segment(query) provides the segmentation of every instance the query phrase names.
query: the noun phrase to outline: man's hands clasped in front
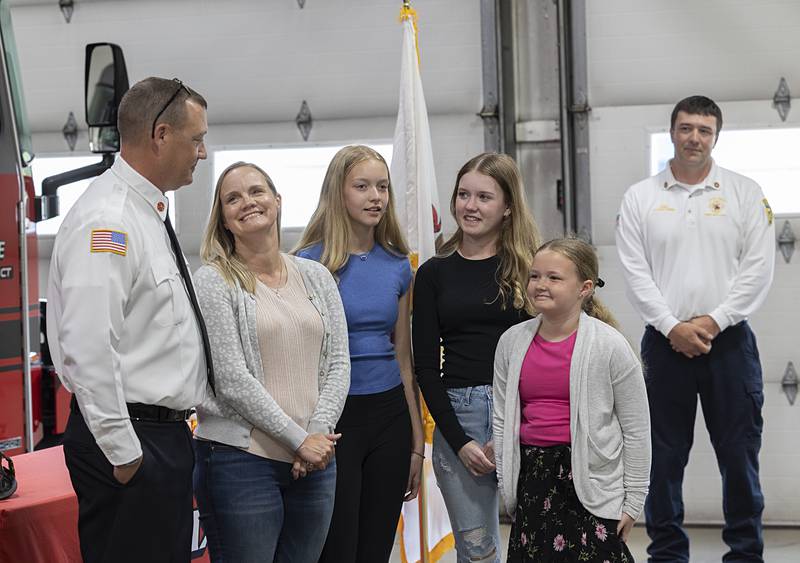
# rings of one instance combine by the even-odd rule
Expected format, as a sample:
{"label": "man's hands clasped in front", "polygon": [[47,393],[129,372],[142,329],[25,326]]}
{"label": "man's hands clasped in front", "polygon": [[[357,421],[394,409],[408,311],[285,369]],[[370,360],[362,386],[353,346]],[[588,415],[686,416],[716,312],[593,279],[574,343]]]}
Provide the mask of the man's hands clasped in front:
{"label": "man's hands clasped in front", "polygon": [[694,358],[710,352],[713,340],[718,335],[720,331],[719,327],[712,317],[708,315],[703,315],[678,324],[669,332],[668,338],[673,349],[689,358]]}

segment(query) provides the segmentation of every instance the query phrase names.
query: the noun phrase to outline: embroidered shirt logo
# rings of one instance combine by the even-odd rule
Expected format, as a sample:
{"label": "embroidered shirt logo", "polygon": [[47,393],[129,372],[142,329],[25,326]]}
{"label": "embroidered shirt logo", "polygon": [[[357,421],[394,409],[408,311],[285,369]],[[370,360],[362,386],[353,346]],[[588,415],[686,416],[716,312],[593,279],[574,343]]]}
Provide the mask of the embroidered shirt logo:
{"label": "embroidered shirt logo", "polygon": [[707,216],[721,216],[726,215],[726,211],[725,207],[726,203],[724,198],[718,197],[714,197],[709,200],[708,205],[708,211],[704,214]]}
{"label": "embroidered shirt logo", "polygon": [[667,204],[662,202],[659,206],[654,209],[655,212],[675,212],[676,210],[675,208],[671,207]]}
{"label": "embroidered shirt logo", "polygon": [[767,198],[763,198],[762,201],[763,205],[764,205],[769,225],[772,225],[774,218],[774,214],[768,202]]}

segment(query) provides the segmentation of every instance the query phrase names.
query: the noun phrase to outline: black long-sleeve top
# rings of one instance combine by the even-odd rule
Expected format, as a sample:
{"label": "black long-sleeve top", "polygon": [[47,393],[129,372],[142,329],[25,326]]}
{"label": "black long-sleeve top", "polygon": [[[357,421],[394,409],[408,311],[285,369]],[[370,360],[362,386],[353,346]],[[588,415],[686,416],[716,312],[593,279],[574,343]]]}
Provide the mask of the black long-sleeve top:
{"label": "black long-sleeve top", "polygon": [[[514,309],[510,301],[503,310],[497,279],[498,256],[480,260],[468,260],[456,252],[446,258],[431,258],[418,269],[414,286],[412,334],[416,377],[430,412],[443,435],[455,452],[472,439],[465,432],[458,421],[446,391],[450,389],[492,384],[495,349],[500,336],[511,326],[531,317],[523,310]],[[440,369],[440,346],[444,348],[444,361]]]}

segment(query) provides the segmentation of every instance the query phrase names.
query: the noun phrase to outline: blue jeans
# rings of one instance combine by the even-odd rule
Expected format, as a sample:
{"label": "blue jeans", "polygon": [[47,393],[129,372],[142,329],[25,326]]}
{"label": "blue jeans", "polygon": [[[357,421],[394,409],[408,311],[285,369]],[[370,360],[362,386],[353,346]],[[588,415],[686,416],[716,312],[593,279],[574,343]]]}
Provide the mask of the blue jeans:
{"label": "blue jeans", "polygon": [[291,464],[262,458],[233,447],[215,442],[197,440],[194,485],[202,526],[205,531],[212,561],[234,563],[315,563],[323,548],[333,510],[336,476],[335,460],[323,471],[313,471],[303,478],[293,481],[291,474]]}
{"label": "blue jeans", "polygon": [[[435,475],[448,511],[456,545],[458,563],[500,563],[499,496],[495,472],[477,477],[471,474],[437,428],[434,433],[432,458]],[[448,394],[456,415],[466,434],[482,446],[492,439],[492,411],[493,407],[492,386],[485,385],[472,387],[447,389]]]}
{"label": "blue jeans", "polygon": [[755,338],[746,321],[723,330],[715,339],[710,353],[690,359],[672,350],[667,339],[650,326],[642,338],[642,358],[645,368],[652,428],[652,462],[649,494],[645,504],[647,531],[651,541],[648,551],[651,562],[681,563],[690,561],[688,537],[683,529],[684,508],[682,494],[684,471],[693,441],[698,396],[722,477],[724,525],[722,537],[730,549],[721,559],[727,563],[763,563],[763,542],[761,516],[765,505],[759,479],[759,454],[762,432],[763,380]]}

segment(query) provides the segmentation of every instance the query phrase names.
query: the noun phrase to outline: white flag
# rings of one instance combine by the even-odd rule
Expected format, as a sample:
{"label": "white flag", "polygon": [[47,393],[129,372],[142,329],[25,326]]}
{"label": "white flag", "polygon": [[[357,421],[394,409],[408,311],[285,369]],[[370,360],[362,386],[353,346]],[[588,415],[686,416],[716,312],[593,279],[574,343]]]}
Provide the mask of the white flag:
{"label": "white flag", "polygon": [[427,517],[424,521],[427,527],[427,554],[429,563],[435,563],[446,553],[454,548],[455,542],[445,504],[434,475],[431,460],[431,444],[426,442],[421,487],[425,487],[424,502],[413,501],[404,503],[401,515],[400,527],[402,531],[401,556],[402,563],[416,563],[422,561],[421,556],[423,552],[420,519],[420,510],[423,506]]}
{"label": "white flag", "polygon": [[403,37],[398,116],[394,134],[391,173],[392,183],[395,188],[396,206],[400,222],[405,228],[412,255],[412,265],[414,269],[435,254],[435,236],[441,229],[440,210],[427,112],[420,75],[413,18],[417,15],[412,10],[404,8],[402,13]]}
{"label": "white flag", "polygon": [[[441,229],[437,188],[427,112],[420,75],[415,24],[416,12],[405,5],[401,12],[403,35],[398,117],[394,135],[391,174],[398,215],[410,246],[412,267],[416,271],[417,267],[435,254],[435,238]],[[404,563],[423,561],[434,563],[446,552],[454,548],[454,540],[445,504],[437,485],[431,462],[431,443],[433,424],[427,409],[423,408],[425,415],[425,457],[421,482],[419,502],[404,503],[399,527],[402,533],[401,554]]]}

